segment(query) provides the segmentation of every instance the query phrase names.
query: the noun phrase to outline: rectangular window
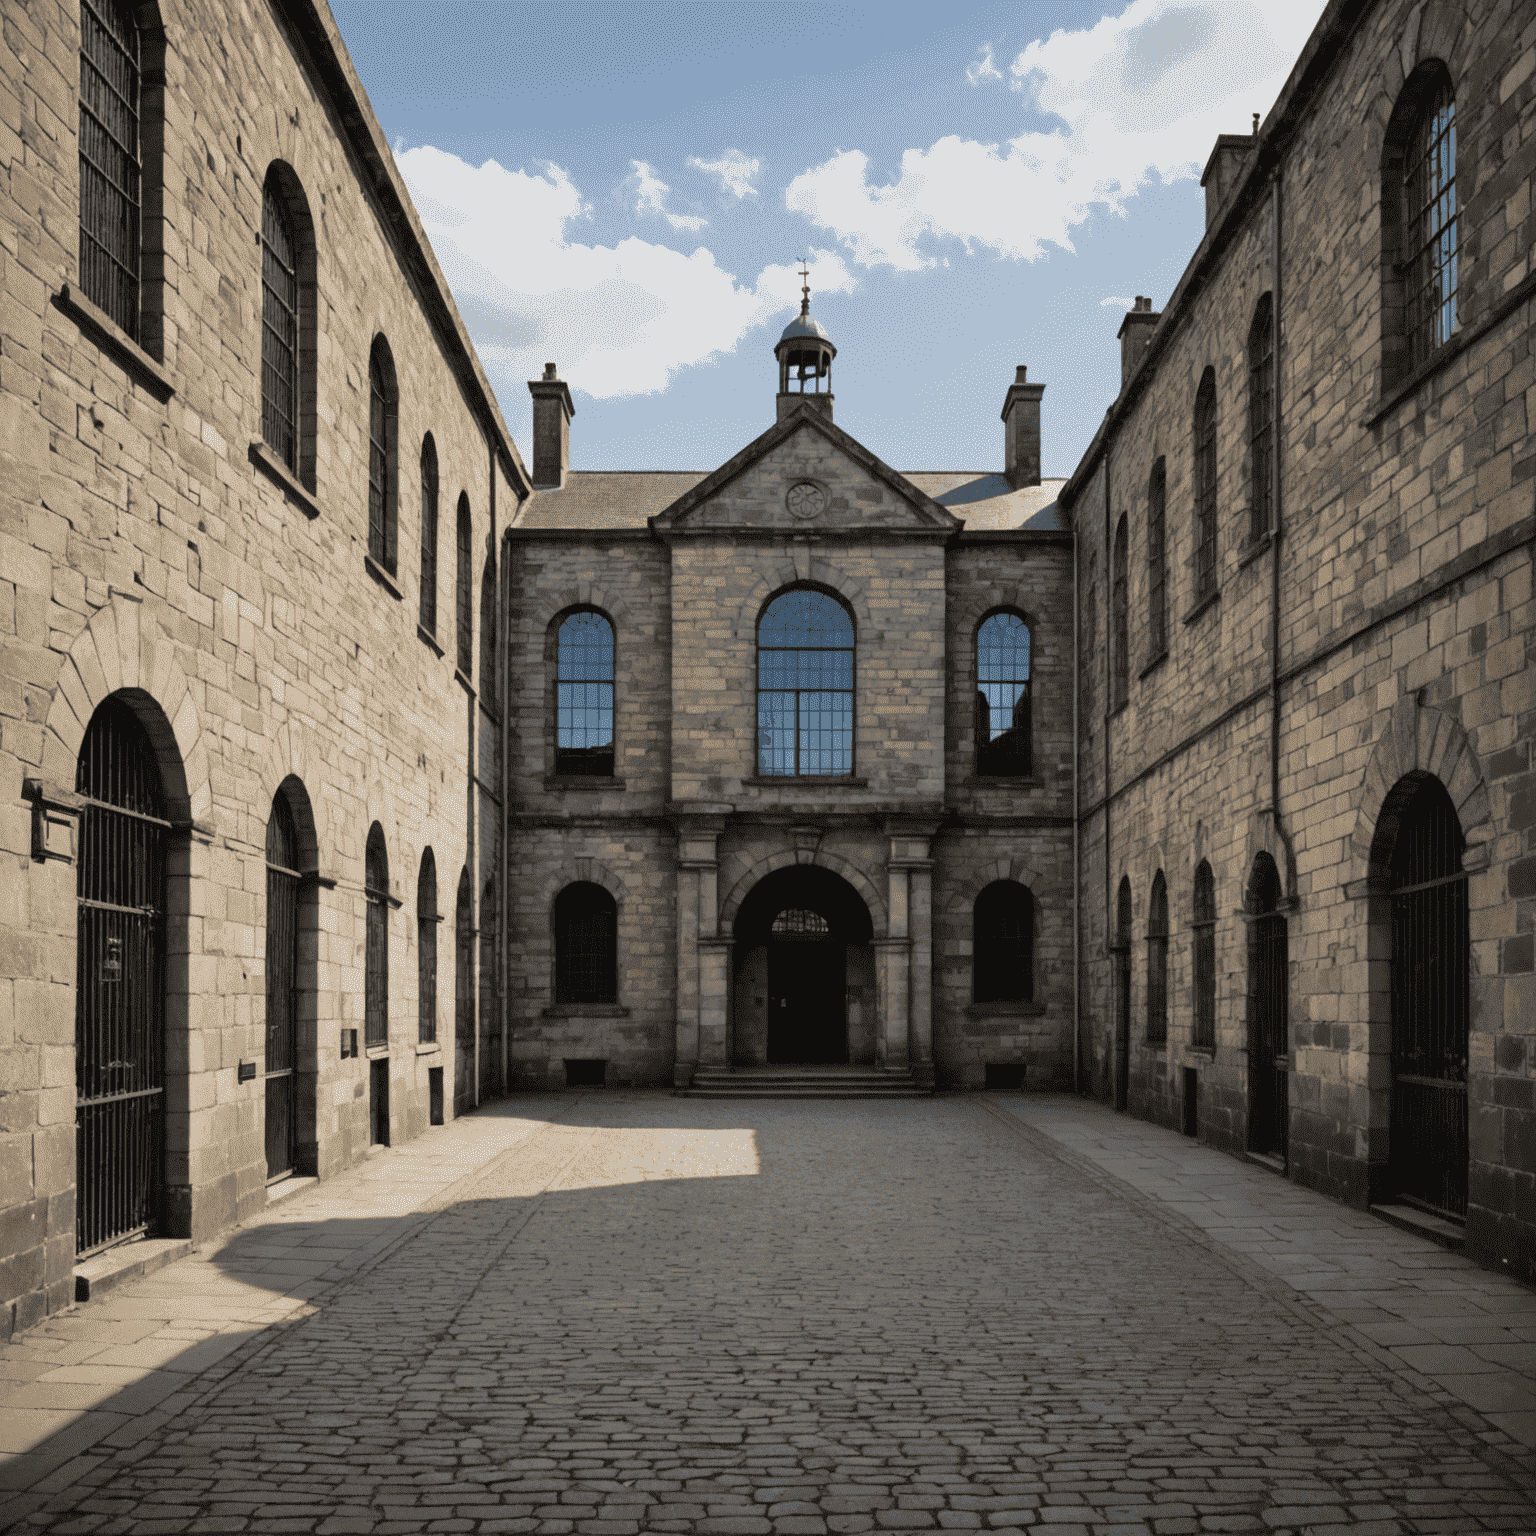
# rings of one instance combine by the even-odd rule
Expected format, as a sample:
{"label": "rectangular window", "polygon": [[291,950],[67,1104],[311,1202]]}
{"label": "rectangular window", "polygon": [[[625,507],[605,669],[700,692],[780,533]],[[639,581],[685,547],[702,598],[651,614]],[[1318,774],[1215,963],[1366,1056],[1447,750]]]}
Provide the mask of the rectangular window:
{"label": "rectangular window", "polygon": [[82,0],[79,113],[79,254],[81,291],[134,340],[139,340],[141,227],[140,70],[138,29],[126,7],[113,0]]}

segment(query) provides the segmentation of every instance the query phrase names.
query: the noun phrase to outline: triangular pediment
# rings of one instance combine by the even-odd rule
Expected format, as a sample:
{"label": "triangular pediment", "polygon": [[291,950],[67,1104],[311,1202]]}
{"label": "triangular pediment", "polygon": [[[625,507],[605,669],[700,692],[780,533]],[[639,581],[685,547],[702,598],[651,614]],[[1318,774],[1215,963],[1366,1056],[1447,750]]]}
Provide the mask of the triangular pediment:
{"label": "triangular pediment", "polygon": [[915,534],[950,533],[963,525],[948,511],[812,407],[806,405],[794,411],[651,520],[656,531],[679,533],[755,529],[784,533],[856,529]]}

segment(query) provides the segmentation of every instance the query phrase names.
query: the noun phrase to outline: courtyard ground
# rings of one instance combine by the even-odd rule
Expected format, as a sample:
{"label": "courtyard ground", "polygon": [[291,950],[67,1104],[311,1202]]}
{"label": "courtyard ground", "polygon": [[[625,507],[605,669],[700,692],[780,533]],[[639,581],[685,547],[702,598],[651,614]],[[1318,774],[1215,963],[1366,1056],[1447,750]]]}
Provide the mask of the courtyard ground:
{"label": "courtyard ground", "polygon": [[1536,1294],[1440,1248],[1172,1134],[1067,1096],[988,1095],[893,1103],[715,1102],[609,1093],[505,1100],[272,1206],[262,1221],[0,1347],[0,1529],[112,1532],[688,1532],[706,1536],[948,1529],[1035,1530],[1058,1536],[1204,1532],[1536,1532]]}

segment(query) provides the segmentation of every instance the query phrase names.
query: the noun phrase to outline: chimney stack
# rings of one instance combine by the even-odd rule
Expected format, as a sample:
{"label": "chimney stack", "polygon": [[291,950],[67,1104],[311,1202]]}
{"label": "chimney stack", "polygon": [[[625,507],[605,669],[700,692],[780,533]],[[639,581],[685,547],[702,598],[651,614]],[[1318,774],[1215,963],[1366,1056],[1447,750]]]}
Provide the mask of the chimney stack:
{"label": "chimney stack", "polygon": [[1014,383],[1009,387],[1001,414],[1005,427],[1005,460],[1004,473],[1010,487],[1015,490],[1041,483],[1041,430],[1040,413],[1044,384],[1026,382],[1027,366],[1018,365]]}
{"label": "chimney stack", "polygon": [[1219,210],[1239,178],[1245,161],[1257,144],[1259,133],[1256,113],[1252,135],[1219,134],[1202,176],[1201,184],[1205,191],[1205,221],[1207,230],[1212,225]]}
{"label": "chimney stack", "polygon": [[532,480],[535,489],[562,487],[569,468],[569,423],[575,412],[567,384],[558,378],[556,363],[547,362],[542,380],[527,382],[533,401],[533,457]]}
{"label": "chimney stack", "polygon": [[1154,329],[1161,317],[1161,312],[1153,312],[1150,297],[1136,296],[1133,309],[1126,313],[1117,336],[1122,348],[1122,365],[1121,388],[1122,392],[1134,373],[1144,353]]}

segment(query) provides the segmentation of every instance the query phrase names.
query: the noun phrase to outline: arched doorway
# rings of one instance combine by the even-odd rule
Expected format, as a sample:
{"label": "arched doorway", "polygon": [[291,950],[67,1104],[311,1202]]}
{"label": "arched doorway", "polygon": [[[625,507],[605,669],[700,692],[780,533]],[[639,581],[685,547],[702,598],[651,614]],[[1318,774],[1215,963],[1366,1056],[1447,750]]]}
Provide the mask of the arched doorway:
{"label": "arched doorway", "polygon": [[1114,1103],[1118,1111],[1128,1110],[1130,1065],[1132,895],[1128,877],[1123,877],[1118,891],[1114,953],[1115,985],[1115,1058]]}
{"label": "arched doorway", "polygon": [[1287,919],[1281,908],[1283,892],[1277,865],[1267,851],[1256,855],[1247,893],[1249,1002],[1249,1150],[1264,1157],[1286,1161],[1289,1117],[1288,941]]}
{"label": "arched doorway", "polygon": [[768,874],[743,901],[735,922],[735,1002],[732,1058],[734,1065],[874,1063],[877,1050],[872,926],[866,905],[852,886],[833,872],[817,866],[795,866]]}
{"label": "arched doorway", "polygon": [[297,1077],[298,1061],[300,856],[298,831],[289,802],[280,789],[273,801],[266,834],[266,1025],[264,1082],[267,1177],[269,1183],[293,1172],[297,1153]]}

